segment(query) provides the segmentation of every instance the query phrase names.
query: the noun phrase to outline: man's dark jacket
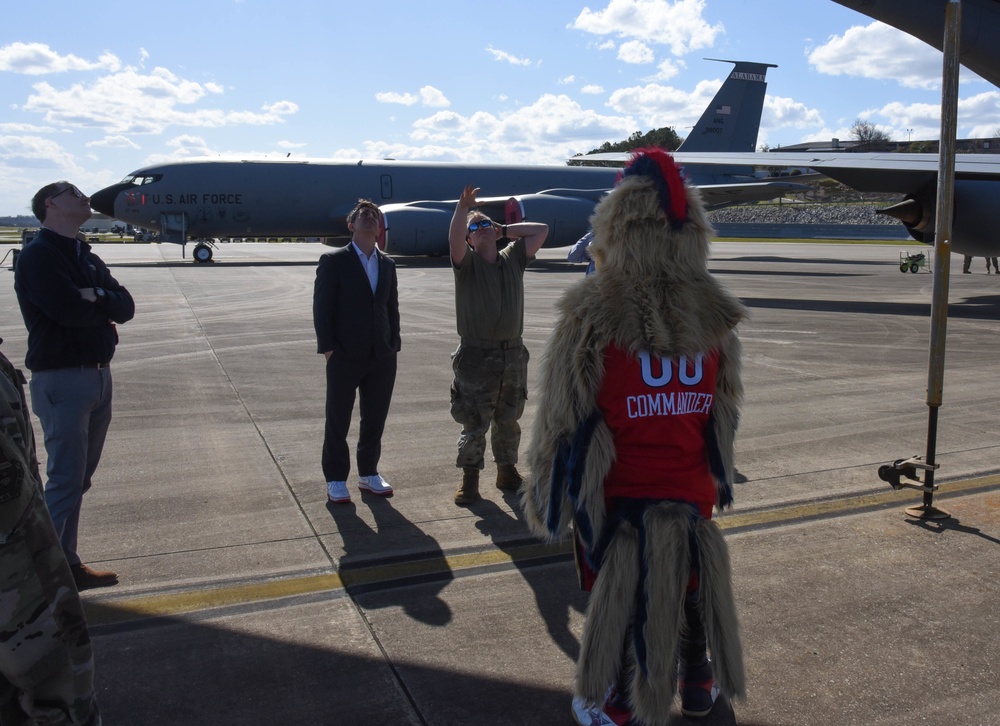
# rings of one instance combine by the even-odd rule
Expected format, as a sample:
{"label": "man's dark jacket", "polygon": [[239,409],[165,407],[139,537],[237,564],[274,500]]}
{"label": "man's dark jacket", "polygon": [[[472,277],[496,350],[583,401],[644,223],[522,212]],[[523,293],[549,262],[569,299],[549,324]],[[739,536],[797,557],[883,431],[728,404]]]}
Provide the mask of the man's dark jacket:
{"label": "man's dark jacket", "polygon": [[382,358],[395,355],[401,347],[396,269],[394,261],[379,250],[375,250],[379,263],[378,283],[373,295],[367,274],[352,243],[320,256],[314,290],[314,323],[316,331],[318,352],[333,351],[333,356],[354,363],[365,363],[373,357]]}
{"label": "man's dark jacket", "polygon": [[[64,237],[43,227],[37,236],[22,249],[15,264],[14,277],[15,291],[28,333],[28,344],[25,364],[28,369],[37,371],[108,362],[112,359],[118,339],[114,323],[123,323],[131,320],[135,312],[134,302],[130,294],[109,272],[104,263],[85,242],[79,242],[74,238]],[[106,291],[103,301],[89,302],[81,297],[79,288],[100,287]]]}

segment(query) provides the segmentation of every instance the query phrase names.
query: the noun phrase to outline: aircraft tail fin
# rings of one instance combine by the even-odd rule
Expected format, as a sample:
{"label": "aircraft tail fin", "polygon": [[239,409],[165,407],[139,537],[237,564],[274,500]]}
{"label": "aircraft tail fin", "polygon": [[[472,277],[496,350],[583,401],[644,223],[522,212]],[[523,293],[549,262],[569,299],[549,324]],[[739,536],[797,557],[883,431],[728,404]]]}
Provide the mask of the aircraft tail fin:
{"label": "aircraft tail fin", "polygon": [[[697,123],[678,149],[679,152],[754,152],[761,120],[766,89],[766,73],[768,68],[778,67],[773,64],[713,59],[706,59],[732,63],[734,67]],[[685,176],[695,185],[728,184],[753,181],[754,167],[739,166],[725,167],[701,167],[689,164],[684,167]]]}
{"label": "aircraft tail fin", "polygon": [[765,77],[768,68],[778,67],[772,64],[737,61],[718,61],[734,63],[733,69],[697,123],[678,149],[685,152],[754,152],[761,120],[766,89]]}

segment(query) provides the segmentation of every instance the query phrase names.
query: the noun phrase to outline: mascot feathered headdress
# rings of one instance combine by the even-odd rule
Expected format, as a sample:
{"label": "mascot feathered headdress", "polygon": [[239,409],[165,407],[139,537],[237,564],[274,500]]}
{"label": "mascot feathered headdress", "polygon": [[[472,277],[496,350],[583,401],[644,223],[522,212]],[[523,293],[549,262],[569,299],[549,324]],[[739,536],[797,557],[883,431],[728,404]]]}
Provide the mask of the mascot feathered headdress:
{"label": "mascot feathered headdress", "polygon": [[740,346],[735,328],[746,315],[745,307],[708,272],[709,244],[713,232],[696,189],[685,184],[671,155],[660,148],[635,151],[614,189],[598,204],[591,219],[594,236],[589,248],[598,270],[570,287],[559,302],[556,325],[541,361],[536,413],[528,456],[532,475],[521,491],[527,521],[535,534],[553,539],[563,537],[572,526],[582,564],[596,572],[577,672],[576,695],[599,703],[617,672],[624,635],[633,627],[630,701],[635,715],[645,724],[666,724],[676,685],[676,655],[690,559],[700,560],[701,606],[720,690],[740,698],[744,691],[741,649],[729,578],[728,555],[718,527],[708,519],[691,522],[671,504],[650,507],[638,522],[608,524],[602,485],[616,458],[614,435],[605,422],[596,402],[605,374],[605,351],[611,346],[634,356],[643,353],[674,360],[712,350],[718,354],[715,397],[705,446],[720,509],[731,504],[735,435],[743,393],[740,375]]}

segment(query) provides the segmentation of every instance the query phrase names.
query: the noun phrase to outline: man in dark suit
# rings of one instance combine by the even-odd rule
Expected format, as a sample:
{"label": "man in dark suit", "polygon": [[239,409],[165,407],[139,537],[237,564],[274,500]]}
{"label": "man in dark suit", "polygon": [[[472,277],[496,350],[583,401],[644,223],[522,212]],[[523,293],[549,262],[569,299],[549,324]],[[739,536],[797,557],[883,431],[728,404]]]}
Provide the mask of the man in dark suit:
{"label": "man in dark suit", "polygon": [[325,433],[322,457],[322,464],[330,502],[350,502],[346,481],[350,470],[350,450],[346,441],[356,394],[360,397],[360,429],[356,455],[360,489],[382,496],[392,495],[392,486],[378,474],[382,435],[394,385],[400,340],[397,279],[394,261],[375,246],[381,217],[377,206],[369,200],[360,200],[347,217],[352,243],[325,254],[320,259],[315,283],[313,312],[319,352],[325,355],[327,388]]}

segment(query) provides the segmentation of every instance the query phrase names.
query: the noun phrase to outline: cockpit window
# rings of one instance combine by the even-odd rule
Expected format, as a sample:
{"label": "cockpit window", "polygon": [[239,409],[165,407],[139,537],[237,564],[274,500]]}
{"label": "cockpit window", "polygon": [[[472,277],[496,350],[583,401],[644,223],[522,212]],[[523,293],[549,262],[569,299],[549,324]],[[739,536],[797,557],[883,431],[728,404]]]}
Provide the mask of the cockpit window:
{"label": "cockpit window", "polygon": [[121,184],[132,184],[134,183],[135,179],[134,175],[127,175],[126,177],[122,179]]}
{"label": "cockpit window", "polygon": [[147,176],[143,177],[139,183],[142,185],[150,184],[159,181],[162,177],[162,173],[157,175]]}

